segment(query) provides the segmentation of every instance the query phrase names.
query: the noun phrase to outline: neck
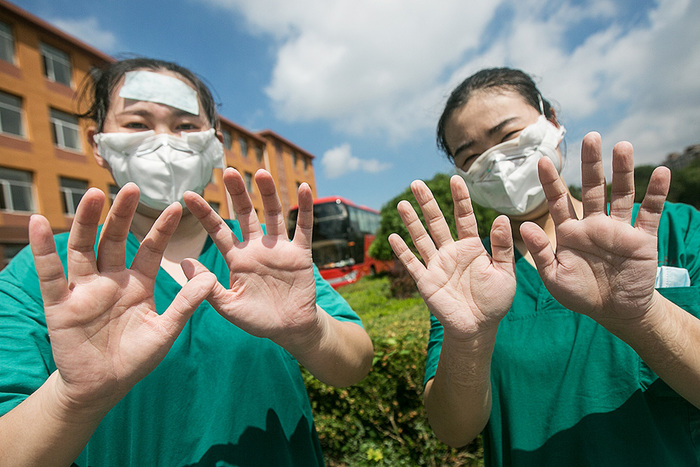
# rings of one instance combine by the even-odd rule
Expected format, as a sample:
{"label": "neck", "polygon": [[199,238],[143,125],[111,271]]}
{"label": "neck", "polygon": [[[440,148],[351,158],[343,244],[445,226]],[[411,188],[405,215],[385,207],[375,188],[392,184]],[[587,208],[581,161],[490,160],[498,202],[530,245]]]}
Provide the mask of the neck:
{"label": "neck", "polygon": [[[536,224],[544,231],[548,238],[552,248],[556,249],[556,228],[548,209],[545,209],[543,213],[535,215],[535,217],[528,219],[510,219],[515,246],[518,250],[529,262],[534,264],[529,253],[522,239],[520,232],[520,226],[526,222],[531,222]],[[570,201],[579,219],[581,219],[583,214],[582,202],[574,198],[569,194]]]}
{"label": "neck", "polygon": [[[163,257],[163,262],[167,261],[177,263],[188,257],[194,258],[198,257],[206,240],[207,233],[197,218],[184,208],[182,217],[175,231],[172,235],[166,247]],[[157,219],[157,215],[151,215],[137,211],[133,218],[130,230],[141,243]]]}

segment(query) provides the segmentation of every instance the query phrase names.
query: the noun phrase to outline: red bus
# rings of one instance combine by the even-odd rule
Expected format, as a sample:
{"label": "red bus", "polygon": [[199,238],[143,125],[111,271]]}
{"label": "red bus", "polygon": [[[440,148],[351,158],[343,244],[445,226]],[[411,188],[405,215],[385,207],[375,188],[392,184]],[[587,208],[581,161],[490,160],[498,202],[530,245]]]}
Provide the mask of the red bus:
{"label": "red bus", "polygon": [[[359,206],[346,199],[337,196],[315,199],[313,209],[314,219],[312,243],[313,260],[323,277],[336,289],[342,286],[355,282],[364,275],[373,274],[389,270],[392,262],[376,260],[368,255],[368,250],[379,228],[380,216],[378,211],[363,206]],[[287,225],[290,237],[294,234],[298,212],[298,206],[294,206],[290,211]]]}

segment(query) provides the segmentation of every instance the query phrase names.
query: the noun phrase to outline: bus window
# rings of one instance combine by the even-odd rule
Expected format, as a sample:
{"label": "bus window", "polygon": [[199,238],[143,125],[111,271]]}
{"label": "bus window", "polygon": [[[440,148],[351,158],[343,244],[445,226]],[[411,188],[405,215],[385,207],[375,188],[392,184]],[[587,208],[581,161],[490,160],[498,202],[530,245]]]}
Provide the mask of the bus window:
{"label": "bus window", "polygon": [[[313,260],[323,277],[336,288],[354,282],[364,275],[389,270],[392,261],[380,261],[370,257],[367,252],[379,227],[380,216],[377,211],[358,206],[342,198],[333,197],[314,200],[314,223],[312,243]],[[298,215],[298,209],[293,207],[288,216],[288,228],[291,238],[295,228]]]}

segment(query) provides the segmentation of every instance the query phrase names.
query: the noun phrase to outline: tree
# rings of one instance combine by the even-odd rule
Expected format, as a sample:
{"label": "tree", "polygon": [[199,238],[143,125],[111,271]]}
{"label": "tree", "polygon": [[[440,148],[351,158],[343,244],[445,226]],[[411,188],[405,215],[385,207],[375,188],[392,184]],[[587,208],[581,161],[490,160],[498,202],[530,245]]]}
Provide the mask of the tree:
{"label": "tree", "polygon": [[[667,201],[689,204],[700,210],[700,159],[697,159],[689,165],[681,169],[672,170],[670,190]],[[656,166],[648,165],[644,165],[635,167],[635,202],[641,202],[645,194],[651,174]]]}
{"label": "tree", "polygon": [[[370,248],[369,254],[377,259],[390,260],[394,256],[388,241],[388,236],[392,233],[398,233],[406,242],[411,250],[416,251],[407,230],[401,220],[396,207],[400,200],[409,200],[423,222],[424,220],[417,203],[409,187],[400,194],[385,204],[380,211],[381,215],[380,227],[375,240]],[[454,237],[456,238],[454,215],[454,206],[450,189],[450,174],[439,173],[426,183],[433,193],[444,215]],[[474,204],[473,206],[478,226],[479,236],[484,237],[489,235],[491,225],[498,214],[496,211]]]}

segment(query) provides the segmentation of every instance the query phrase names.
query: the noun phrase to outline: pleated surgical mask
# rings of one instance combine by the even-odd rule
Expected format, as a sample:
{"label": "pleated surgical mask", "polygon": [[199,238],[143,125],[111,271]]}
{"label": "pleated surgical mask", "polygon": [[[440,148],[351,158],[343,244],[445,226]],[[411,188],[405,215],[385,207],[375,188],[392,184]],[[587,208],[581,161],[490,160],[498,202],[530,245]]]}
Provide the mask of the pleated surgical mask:
{"label": "pleated surgical mask", "polygon": [[482,206],[491,208],[507,215],[527,215],[543,203],[545,199],[544,192],[538,177],[537,165],[540,158],[549,157],[561,173],[562,161],[556,151],[565,133],[564,127],[552,124],[544,115],[540,115],[537,122],[525,128],[518,137],[492,147],[479,156],[467,171],[456,169],[466,182],[472,200]]}
{"label": "pleated surgical mask", "polygon": [[184,191],[193,191],[201,194],[212,178],[214,168],[223,168],[223,145],[216,137],[214,128],[200,132],[184,132],[179,136],[168,134],[157,134],[153,131],[126,133],[120,132],[95,134],[94,138],[100,156],[106,160],[110,167],[116,183],[121,187],[132,181],[139,187],[141,194],[140,203],[152,208],[162,210],[174,202],[182,202]]}

